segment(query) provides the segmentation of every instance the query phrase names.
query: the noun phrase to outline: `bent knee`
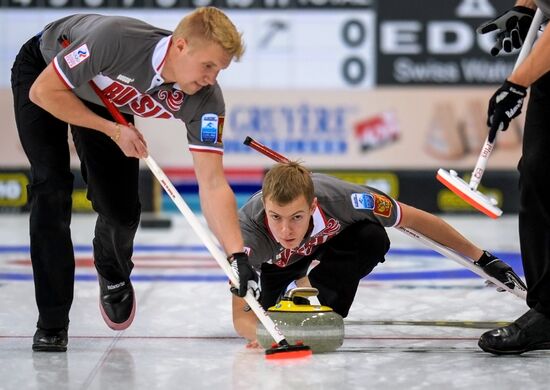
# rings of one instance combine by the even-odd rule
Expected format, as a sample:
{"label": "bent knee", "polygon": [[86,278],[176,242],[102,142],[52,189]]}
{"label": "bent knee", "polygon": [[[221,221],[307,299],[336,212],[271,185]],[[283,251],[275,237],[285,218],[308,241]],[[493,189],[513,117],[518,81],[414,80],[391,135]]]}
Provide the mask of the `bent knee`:
{"label": "bent knee", "polygon": [[363,226],[360,230],[357,238],[359,245],[364,248],[366,253],[372,254],[372,257],[376,257],[383,258],[390,248],[390,241],[386,229],[382,226],[374,223],[370,223]]}
{"label": "bent knee", "polygon": [[133,207],[117,207],[114,205],[106,207],[96,210],[102,219],[112,226],[120,228],[128,228],[132,229],[136,228],[139,223],[141,211],[141,206],[138,204]]}

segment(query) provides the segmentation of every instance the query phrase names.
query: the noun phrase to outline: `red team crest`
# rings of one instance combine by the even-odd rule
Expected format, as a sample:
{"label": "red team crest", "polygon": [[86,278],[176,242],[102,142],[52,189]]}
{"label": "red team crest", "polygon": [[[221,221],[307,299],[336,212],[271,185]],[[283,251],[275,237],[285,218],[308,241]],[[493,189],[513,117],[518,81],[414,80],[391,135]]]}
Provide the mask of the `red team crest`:
{"label": "red team crest", "polygon": [[392,203],[391,202],[387,197],[380,195],[376,194],[372,194],[374,195],[375,204],[373,212],[378,215],[379,215],[383,216],[387,218],[391,216]]}
{"label": "red team crest", "polygon": [[218,121],[218,142],[220,143],[224,142],[222,140],[224,121],[224,116],[219,116]]}

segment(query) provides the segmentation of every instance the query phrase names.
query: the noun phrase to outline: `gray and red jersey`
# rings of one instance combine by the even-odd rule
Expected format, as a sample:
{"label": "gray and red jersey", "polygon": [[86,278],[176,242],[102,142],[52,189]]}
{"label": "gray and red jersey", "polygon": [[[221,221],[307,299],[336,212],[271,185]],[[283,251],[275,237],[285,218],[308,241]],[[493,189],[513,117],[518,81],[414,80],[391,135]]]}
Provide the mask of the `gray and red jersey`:
{"label": "gray and red jersey", "polygon": [[401,208],[396,201],[382,192],[370,187],[349,183],[328,175],[313,173],[312,177],[315,195],[318,201],[318,205],[312,217],[313,227],[310,234],[302,240],[301,244],[296,249],[285,249],[277,242],[269,229],[263,204],[261,191],[252,196],[248,202],[239,210],[239,218],[245,246],[249,254],[249,259],[252,266],[258,269],[262,263],[267,262],[283,267],[293,263],[311,254],[321,245],[342,232],[347,227],[359,221],[368,220],[386,227],[392,227],[400,223],[401,215]]}
{"label": "gray and red jersey", "polygon": [[[155,27],[136,19],[118,16],[106,16],[94,14],[79,14],[66,17],[49,24],[44,28],[41,38],[40,48],[46,63],[53,61],[54,68],[63,82],[83,100],[102,105],[101,101],[90,87],[88,81],[93,80],[104,93],[122,112],[148,118],[176,118],[182,120],[187,128],[187,137],[190,150],[223,153],[222,135],[225,106],[222,93],[218,84],[205,87],[193,95],[185,95],[176,83],[164,83],[161,73],[171,41],[171,32]],[[63,48],[58,40],[63,36],[71,43],[67,48]]]}

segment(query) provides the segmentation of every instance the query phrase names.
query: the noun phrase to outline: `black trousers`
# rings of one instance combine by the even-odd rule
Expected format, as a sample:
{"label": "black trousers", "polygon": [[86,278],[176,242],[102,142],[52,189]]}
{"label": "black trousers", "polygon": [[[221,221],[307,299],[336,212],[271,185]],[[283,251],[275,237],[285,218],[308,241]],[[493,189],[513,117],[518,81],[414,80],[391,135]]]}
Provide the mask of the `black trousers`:
{"label": "black trousers", "polygon": [[527,109],[523,143],[522,157],[518,166],[520,174],[520,196],[519,229],[522,260],[528,287],[527,303],[530,308],[550,316],[550,72],[531,85],[529,103]]}
{"label": "black trousers", "polygon": [[[28,190],[30,213],[30,248],[35,288],[35,296],[39,313],[37,326],[48,329],[68,326],[70,309],[73,299],[75,263],[70,230],[73,182],[70,164],[68,141],[68,125],[31,102],[29,98],[29,90],[34,81],[46,66],[39,50],[39,37],[34,37],[24,44],[14,62],[11,78],[16,122],[20,139],[31,166],[31,178]],[[131,261],[134,237],[139,223],[140,205],[138,194],[139,160],[132,158],[127,158],[110,138],[100,132],[76,126],[71,126],[72,135],[81,163],[81,170],[88,187],[87,196],[98,215],[93,243],[95,266],[102,276],[111,282],[128,281],[133,265]],[[112,118],[104,107],[87,104],[93,111],[106,118]]]}
{"label": "black trousers", "polygon": [[384,257],[390,246],[390,242],[384,227],[368,221],[362,221],[349,226],[338,235],[319,247],[314,253],[286,267],[279,267],[275,265],[266,263],[262,264],[260,279],[262,291],[261,304],[265,310],[276,304],[291,282],[305,275],[310,264],[315,258],[320,262],[310,271],[309,278],[311,285],[319,290],[318,298],[320,303],[330,307],[342,317],[346,317],[353,302],[360,280],[371,272],[377,264],[385,261]]}

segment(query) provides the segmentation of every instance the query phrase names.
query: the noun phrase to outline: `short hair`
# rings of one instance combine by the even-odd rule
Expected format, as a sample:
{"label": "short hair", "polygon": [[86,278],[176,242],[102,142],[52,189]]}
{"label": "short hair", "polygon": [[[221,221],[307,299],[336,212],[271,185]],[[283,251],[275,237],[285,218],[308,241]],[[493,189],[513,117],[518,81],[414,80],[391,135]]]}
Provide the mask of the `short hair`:
{"label": "short hair", "polygon": [[180,21],[173,33],[173,38],[184,38],[190,42],[198,41],[202,40],[217,43],[230,55],[238,61],[242,56],[244,52],[244,45],[242,35],[231,21],[222,11],[215,7],[199,7]]}
{"label": "short hair", "polygon": [[314,198],[314,187],[310,172],[302,165],[296,161],[289,161],[291,162],[279,163],[269,170],[265,176],[262,186],[262,196],[264,200],[268,199],[280,205],[285,205],[293,201],[303,195],[310,206],[313,202]]}

